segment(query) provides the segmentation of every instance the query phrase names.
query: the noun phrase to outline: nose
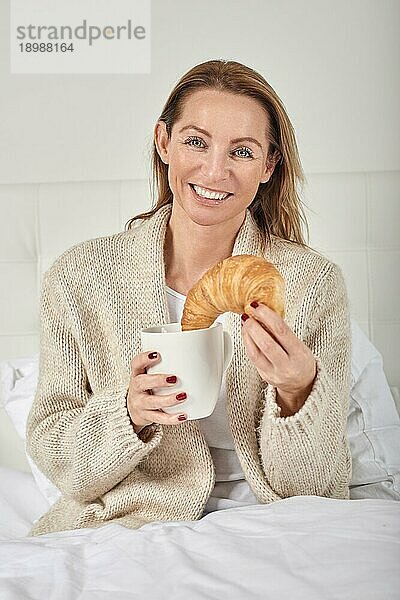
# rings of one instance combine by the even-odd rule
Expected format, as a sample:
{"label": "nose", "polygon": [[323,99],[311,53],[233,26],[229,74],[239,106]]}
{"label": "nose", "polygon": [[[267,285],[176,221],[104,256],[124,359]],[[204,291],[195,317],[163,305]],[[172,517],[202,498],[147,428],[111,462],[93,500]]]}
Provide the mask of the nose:
{"label": "nose", "polygon": [[230,174],[229,157],[226,152],[226,150],[219,150],[215,148],[203,155],[204,158],[202,166],[202,174],[209,187],[213,187],[217,188],[217,184],[228,179]]}

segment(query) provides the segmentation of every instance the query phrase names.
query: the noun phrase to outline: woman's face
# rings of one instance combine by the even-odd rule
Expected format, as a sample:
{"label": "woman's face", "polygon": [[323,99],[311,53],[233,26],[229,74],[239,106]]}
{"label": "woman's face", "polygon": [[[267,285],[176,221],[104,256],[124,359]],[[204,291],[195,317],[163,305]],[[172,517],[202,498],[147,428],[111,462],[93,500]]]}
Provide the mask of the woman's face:
{"label": "woman's face", "polygon": [[[158,121],[155,128],[155,140],[161,159],[169,165],[168,172],[169,185],[173,193],[174,199],[191,219],[199,224],[217,224],[245,214],[246,209],[251,203],[257,192],[260,182],[268,180],[272,174],[274,165],[267,165],[268,142],[267,135],[268,115],[258,102],[248,97],[212,90],[197,90],[186,99],[181,117],[173,126],[169,140],[164,122]],[[209,192],[216,192],[220,194],[217,198],[204,197]]]}

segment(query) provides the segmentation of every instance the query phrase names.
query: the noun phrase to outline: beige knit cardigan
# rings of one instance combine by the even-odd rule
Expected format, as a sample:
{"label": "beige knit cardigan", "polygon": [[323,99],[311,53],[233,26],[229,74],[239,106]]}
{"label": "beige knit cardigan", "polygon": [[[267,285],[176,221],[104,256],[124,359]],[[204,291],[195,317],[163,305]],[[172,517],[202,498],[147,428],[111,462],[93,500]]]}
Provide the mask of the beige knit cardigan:
{"label": "beige knit cardigan", "polygon": [[[169,322],[165,285],[163,246],[171,206],[166,206],[132,230],[79,243],[61,255],[44,275],[41,292],[40,364],[38,384],[27,427],[27,449],[42,471],[62,491],[62,496],[34,526],[30,535],[77,528],[100,526],[112,520],[136,529],[149,521],[198,520],[214,486],[215,470],[209,449],[196,420],[170,426],[153,424],[136,436],[127,412],[126,396],[129,385],[131,359],[140,351],[140,328]],[[240,315],[229,312],[226,324],[234,342],[234,357],[226,373],[227,412],[236,451],[247,481],[260,503],[268,503],[294,495],[313,495],[348,499],[351,473],[351,457],[345,433],[350,387],[350,322],[346,289],[339,267],[314,251],[274,238],[265,255],[280,271],[286,282],[286,320],[296,335],[306,343],[317,359],[317,376],[313,388],[303,407],[293,416],[280,417],[280,409],[275,400],[275,388],[262,381],[256,369],[248,358],[242,340]],[[261,254],[261,236],[248,210],[245,219],[237,235],[232,254]]]}

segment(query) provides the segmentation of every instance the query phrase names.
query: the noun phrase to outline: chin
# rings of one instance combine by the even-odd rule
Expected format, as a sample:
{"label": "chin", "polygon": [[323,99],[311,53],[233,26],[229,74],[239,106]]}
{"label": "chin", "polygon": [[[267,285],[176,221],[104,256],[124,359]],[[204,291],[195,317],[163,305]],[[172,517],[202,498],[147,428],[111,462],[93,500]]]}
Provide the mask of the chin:
{"label": "chin", "polygon": [[216,225],[224,223],[234,219],[244,218],[247,206],[238,206],[238,201],[235,196],[230,198],[225,202],[220,204],[208,205],[203,204],[197,201],[191,192],[188,194],[174,194],[174,198],[173,202],[175,215],[184,219],[188,219],[197,225],[204,226]]}
{"label": "chin", "polygon": [[206,226],[221,225],[235,219],[239,219],[243,221],[246,212],[242,210],[234,210],[234,207],[225,207],[221,211],[222,207],[217,211],[213,211],[212,208],[208,210],[203,207],[194,207],[191,206],[184,208],[185,215],[194,223],[200,226]]}

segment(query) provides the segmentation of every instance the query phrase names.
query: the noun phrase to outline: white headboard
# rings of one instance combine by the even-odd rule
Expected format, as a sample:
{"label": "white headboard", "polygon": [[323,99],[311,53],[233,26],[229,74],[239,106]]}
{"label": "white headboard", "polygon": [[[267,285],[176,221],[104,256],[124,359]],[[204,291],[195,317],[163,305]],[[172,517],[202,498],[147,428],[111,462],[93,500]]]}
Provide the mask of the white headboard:
{"label": "white headboard", "polygon": [[[120,231],[130,217],[149,208],[149,186],[146,180],[121,181],[0,185],[0,270],[2,284],[0,294],[0,360],[31,356],[38,353],[38,307],[41,276],[59,254],[79,241]],[[308,185],[305,194],[310,231],[310,244],[342,266],[351,301],[351,314],[383,356],[386,375],[395,394],[399,387],[400,325],[398,302],[400,295],[400,239],[398,234],[400,211],[400,172],[359,173],[307,175]],[[7,464],[28,470],[21,443],[17,439],[5,414],[0,409],[0,464]]]}

